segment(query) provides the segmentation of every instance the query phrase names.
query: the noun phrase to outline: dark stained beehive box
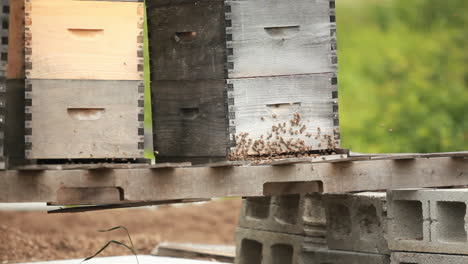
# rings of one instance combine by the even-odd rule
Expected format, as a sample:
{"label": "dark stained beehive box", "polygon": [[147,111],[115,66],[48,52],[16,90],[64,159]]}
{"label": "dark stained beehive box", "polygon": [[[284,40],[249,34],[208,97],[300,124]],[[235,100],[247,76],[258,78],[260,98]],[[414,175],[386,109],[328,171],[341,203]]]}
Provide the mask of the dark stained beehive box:
{"label": "dark stained beehive box", "polygon": [[276,1],[266,0],[244,1],[176,1],[172,2],[156,0],[147,1],[152,68],[152,80],[196,80],[287,75],[333,72],[337,70],[334,1],[322,0],[313,1],[302,0],[293,4],[285,0]]}
{"label": "dark stained beehive box", "polygon": [[159,153],[159,161],[182,161],[203,162],[230,159],[243,159],[249,156],[265,156],[289,153],[302,153],[339,148],[340,140],[338,114],[336,32],[334,1],[322,0],[313,1],[302,0],[293,4],[285,0],[224,1],[152,0],[147,2],[150,46],[153,113],[153,126],[155,150]]}

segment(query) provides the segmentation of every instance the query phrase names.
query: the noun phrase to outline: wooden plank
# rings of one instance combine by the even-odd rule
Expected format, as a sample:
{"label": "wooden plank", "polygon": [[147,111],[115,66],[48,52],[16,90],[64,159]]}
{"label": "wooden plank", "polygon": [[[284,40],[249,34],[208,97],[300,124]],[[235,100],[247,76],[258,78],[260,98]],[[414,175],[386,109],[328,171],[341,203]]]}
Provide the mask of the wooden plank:
{"label": "wooden plank", "polygon": [[260,164],[264,165],[270,165],[274,166],[289,165],[301,163],[311,163],[330,162],[334,162],[347,161],[347,155],[341,154],[337,154],[333,155],[328,155],[316,156],[301,158],[292,158],[276,159],[269,161],[267,161]]}
{"label": "wooden plank", "polygon": [[178,5],[158,6],[159,1],[151,1],[147,8],[151,64],[152,80],[190,80],[213,79],[223,79],[225,75],[225,53],[226,49],[224,27],[224,5],[222,1],[188,1],[184,4]]}
{"label": "wooden plank", "polygon": [[138,158],[143,157],[143,108],[142,81],[100,81],[78,80],[29,80],[29,87],[25,97],[30,105],[26,110],[28,118],[26,125],[28,132],[26,139],[27,145],[26,158],[31,159],[99,159],[104,158],[113,159]]}
{"label": "wooden plank", "polygon": [[0,40],[1,38],[0,45],[0,78],[2,79],[6,78],[8,65],[8,49],[9,43],[8,39],[9,35],[9,0],[0,0],[0,23],[1,21],[0,30]]}
{"label": "wooden plank", "polygon": [[27,0],[26,7],[26,28],[25,32],[26,60],[26,76],[30,78],[51,79],[82,79],[105,80],[143,80],[143,3],[131,2],[121,2],[57,0]]}
{"label": "wooden plank", "polygon": [[209,201],[209,199],[176,199],[178,200],[158,201],[139,202],[133,203],[125,203],[104,205],[90,206],[83,206],[64,208],[53,210],[48,211],[49,214],[62,213],[75,213],[105,210],[115,209],[122,208],[130,208],[146,206],[152,206],[169,204],[188,203],[201,202],[205,201]]}
{"label": "wooden plank", "polygon": [[245,161],[222,161],[224,162],[219,162],[204,164],[198,166],[202,167],[219,168],[229,167],[232,167],[248,165],[251,162]]}
{"label": "wooden plank", "polygon": [[452,152],[430,153],[390,153],[374,154],[356,153],[352,153],[351,157],[368,157],[372,160],[403,160],[408,159],[425,158],[446,157],[459,158],[468,157],[468,151],[460,151],[458,152]]}
{"label": "wooden plank", "polygon": [[[4,102],[6,107],[5,118],[5,124],[4,139],[5,143],[4,148],[6,159],[8,169],[16,165],[24,163],[25,156],[25,140],[24,136],[25,128],[24,130],[25,115],[18,113],[23,113],[25,108],[25,84],[24,79],[17,79],[15,80],[11,79],[6,81],[6,89],[5,100]],[[17,0],[12,2],[18,2]]]}
{"label": "wooden plank", "polygon": [[235,246],[206,245],[194,244],[170,243],[165,242],[160,244],[153,250],[152,255],[161,256],[180,258],[193,259],[204,259],[215,260],[220,262],[229,263],[234,263],[235,253]]}
{"label": "wooden plank", "polygon": [[[198,198],[227,197],[246,197],[263,196],[267,190],[269,195],[281,195],[284,190],[289,193],[310,192],[315,190],[310,188],[303,189],[301,182],[306,182],[319,187],[324,193],[365,191],[390,189],[453,186],[461,186],[468,185],[468,158],[427,158],[403,161],[385,160],[361,161],[334,163],[304,163],[287,166],[242,166],[225,169],[215,169],[204,167],[177,168],[169,170],[135,169],[87,171],[83,170],[24,171],[0,171],[0,202],[57,202],[57,190],[64,188],[118,187],[122,189],[123,199],[127,202],[134,202]],[[265,190],[269,183],[273,184],[273,188]]]}
{"label": "wooden plank", "polygon": [[227,151],[227,111],[225,103],[224,89],[225,85],[224,80],[205,80],[203,81],[153,81],[152,84],[153,127],[155,151],[159,153],[158,155],[165,157],[226,157]]}
{"label": "wooden plank", "polygon": [[180,168],[193,166],[191,162],[183,162],[181,163],[161,163],[150,165],[149,168],[154,169],[167,169]]}
{"label": "wooden plank", "polygon": [[[228,98],[233,98],[233,104],[229,104],[229,110],[231,138],[238,136],[236,149],[231,151],[237,156],[242,153],[244,148],[251,155],[271,155],[290,152],[304,152],[308,150],[318,150],[339,148],[338,99],[333,96],[336,86],[332,84],[333,74],[313,74],[305,75],[231,79],[226,81],[231,88],[228,92]],[[240,144],[243,138],[244,134],[247,144]],[[257,146],[248,143],[249,139],[252,143],[258,142]]]}
{"label": "wooden plank", "polygon": [[8,49],[8,62],[7,79],[22,79],[25,77],[24,60],[25,59],[24,54],[24,0],[10,0],[10,8],[9,12],[10,16],[9,21],[9,33],[8,40],[9,44]]}
{"label": "wooden plank", "polygon": [[295,1],[293,5],[289,0],[279,0],[272,2],[268,0],[251,1],[247,0],[227,0],[226,19],[227,47],[234,51],[228,57],[228,67],[229,78],[236,78],[266,76],[301,74],[333,72],[337,72],[336,47],[336,24],[331,17],[334,12],[329,0],[318,0],[314,1],[304,0]]}

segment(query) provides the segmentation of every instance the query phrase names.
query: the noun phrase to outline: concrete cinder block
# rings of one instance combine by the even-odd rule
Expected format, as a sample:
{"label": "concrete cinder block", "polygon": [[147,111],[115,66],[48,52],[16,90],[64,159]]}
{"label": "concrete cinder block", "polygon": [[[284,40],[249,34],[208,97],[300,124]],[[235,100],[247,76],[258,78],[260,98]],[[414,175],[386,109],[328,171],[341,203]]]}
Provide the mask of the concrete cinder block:
{"label": "concrete cinder block", "polygon": [[302,236],[272,232],[250,229],[238,228],[236,234],[236,255],[235,264],[298,264],[300,259],[301,250],[303,245],[307,244],[306,237]]}
{"label": "concrete cinder block", "polygon": [[468,243],[467,236],[468,224],[466,215],[468,198],[468,189],[410,189],[406,190],[396,190],[388,192],[388,215],[389,219],[388,228],[388,233],[389,249],[396,251],[407,251],[452,254],[468,254]]}
{"label": "concrete cinder block", "polygon": [[468,256],[458,255],[436,254],[419,253],[405,252],[395,252],[391,254],[391,264],[464,264],[468,263]]}
{"label": "concrete cinder block", "polygon": [[327,242],[330,249],[368,253],[389,254],[388,244],[386,238],[387,213],[386,210],[386,194],[383,192],[367,192],[356,194],[330,194],[324,195],[324,202],[326,210],[327,234]]}
{"label": "concrete cinder block", "polygon": [[354,252],[334,250],[324,249],[318,249],[320,250],[303,251],[301,257],[301,264],[390,264],[390,256],[381,254],[365,253]]}
{"label": "concrete cinder block", "polygon": [[321,237],[325,239],[326,231],[326,224],[325,209],[322,202],[322,195],[317,193],[312,194],[291,195],[268,197],[257,197],[247,198],[244,200],[239,223],[239,227],[254,229],[292,234],[304,235],[316,237]]}
{"label": "concrete cinder block", "polygon": [[235,264],[390,264],[390,257],[387,255],[328,250],[326,247],[317,245],[312,237],[250,229],[238,228],[236,234],[236,255]]}

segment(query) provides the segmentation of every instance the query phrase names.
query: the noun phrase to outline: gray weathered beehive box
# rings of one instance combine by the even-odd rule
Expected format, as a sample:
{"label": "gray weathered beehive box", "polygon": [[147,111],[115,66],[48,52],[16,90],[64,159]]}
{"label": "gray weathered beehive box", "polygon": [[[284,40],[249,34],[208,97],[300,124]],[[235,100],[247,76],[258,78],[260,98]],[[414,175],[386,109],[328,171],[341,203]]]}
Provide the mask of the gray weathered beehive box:
{"label": "gray weathered beehive box", "polygon": [[90,159],[126,159],[143,158],[144,116],[143,45],[144,5],[141,0],[85,1],[26,0],[25,11],[25,58],[26,64],[25,113],[25,147],[26,158],[39,160]]}
{"label": "gray weathered beehive box", "polygon": [[197,162],[221,160],[229,156],[233,158],[243,158],[247,155],[267,155],[339,148],[339,127],[338,120],[336,36],[334,1],[322,0],[303,0],[293,3],[283,0],[226,1],[152,0],[147,2],[150,43],[154,136],[155,150],[159,152],[159,161],[176,160],[191,160]]}

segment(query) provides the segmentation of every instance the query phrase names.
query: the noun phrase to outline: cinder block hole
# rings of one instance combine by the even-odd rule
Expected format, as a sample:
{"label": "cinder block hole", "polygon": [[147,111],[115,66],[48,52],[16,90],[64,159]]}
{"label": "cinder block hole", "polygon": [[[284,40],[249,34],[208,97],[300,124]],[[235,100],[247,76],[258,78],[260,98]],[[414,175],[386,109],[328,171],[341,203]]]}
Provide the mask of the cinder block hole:
{"label": "cinder block hole", "polygon": [[296,224],[299,217],[300,195],[296,194],[297,195],[288,195],[280,196],[276,197],[275,212],[274,217],[276,221],[283,223],[292,224]]}
{"label": "cinder block hole", "polygon": [[374,235],[378,234],[378,232],[381,226],[381,223],[379,218],[377,215],[377,211],[374,205],[370,204],[371,205],[363,205],[358,208],[358,213],[359,225],[361,233],[361,235],[365,236],[368,235]]}
{"label": "cinder block hole", "polygon": [[293,255],[294,251],[292,246],[291,245],[283,244],[276,244],[271,247],[271,248],[273,264],[292,264],[293,262]]}
{"label": "cinder block hole", "polygon": [[264,219],[268,217],[270,213],[270,207],[271,197],[255,197],[251,198],[246,198],[245,203],[246,201],[246,216],[252,218],[260,219]]}
{"label": "cinder block hole", "polygon": [[423,218],[422,203],[419,201],[394,201],[393,206],[394,219],[393,228],[395,239],[400,240],[423,240]]}
{"label": "cinder block hole", "polygon": [[437,214],[438,226],[437,224],[438,239],[442,242],[463,243],[467,242],[467,233],[465,229],[466,204],[462,202],[437,202]]}
{"label": "cinder block hole", "polygon": [[325,209],[323,204],[322,197],[319,195],[306,195],[304,199],[304,206],[305,208],[303,217],[303,221],[311,224],[320,225],[325,225],[326,223],[326,218]]}
{"label": "cinder block hole", "polygon": [[239,259],[239,264],[261,264],[262,260],[262,244],[254,240],[244,239],[241,243],[241,247]]}
{"label": "cinder block hole", "polygon": [[340,204],[330,204],[328,210],[328,216],[327,218],[329,222],[329,230],[333,230],[333,235],[339,238],[345,236],[349,236],[351,233],[351,228],[352,226],[350,213],[349,208],[344,205]]}

